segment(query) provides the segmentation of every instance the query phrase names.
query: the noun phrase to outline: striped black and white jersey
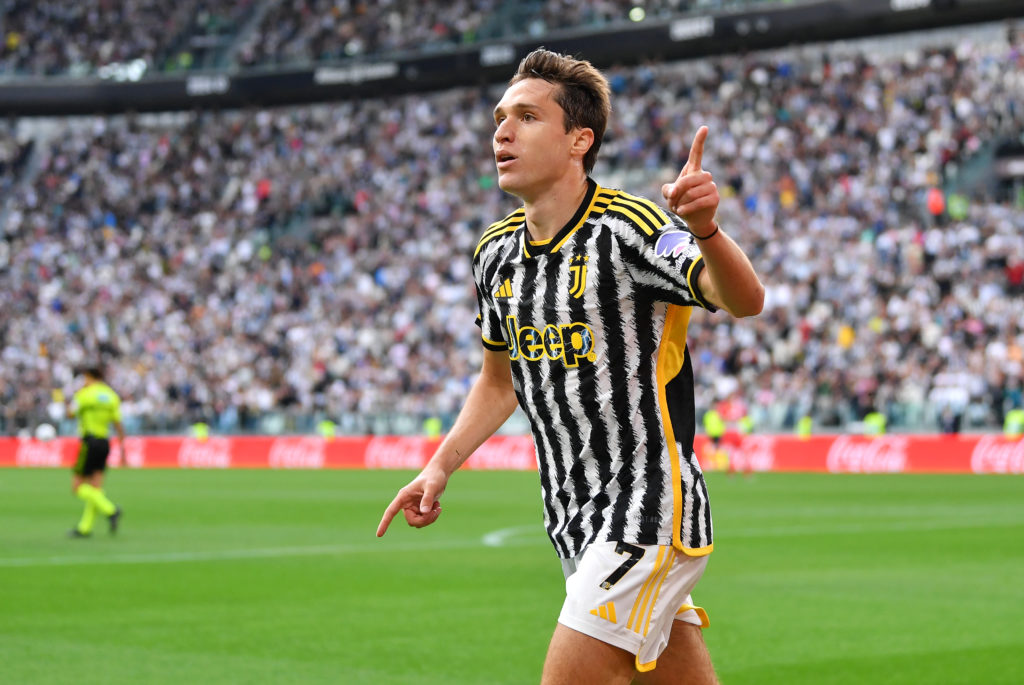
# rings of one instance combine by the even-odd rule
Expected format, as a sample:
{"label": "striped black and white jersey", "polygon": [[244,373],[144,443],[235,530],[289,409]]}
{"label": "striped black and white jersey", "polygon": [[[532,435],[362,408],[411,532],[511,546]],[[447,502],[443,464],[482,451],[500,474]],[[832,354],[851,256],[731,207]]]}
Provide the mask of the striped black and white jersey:
{"label": "striped black and white jersey", "polygon": [[539,463],[546,530],[561,558],[575,557],[592,541],[618,541],[636,544],[670,544],[691,555],[709,554],[714,544],[707,488],[693,448],[695,425],[692,366],[686,343],[687,327],[694,305],[713,310],[696,285],[704,264],[694,239],[680,219],[667,214],[651,201],[600,186],[588,178],[588,192],[574,217],[550,241],[531,242],[522,208],[486,229],[474,253],[474,271],[483,344],[488,350],[508,350],[517,398],[530,420]]}

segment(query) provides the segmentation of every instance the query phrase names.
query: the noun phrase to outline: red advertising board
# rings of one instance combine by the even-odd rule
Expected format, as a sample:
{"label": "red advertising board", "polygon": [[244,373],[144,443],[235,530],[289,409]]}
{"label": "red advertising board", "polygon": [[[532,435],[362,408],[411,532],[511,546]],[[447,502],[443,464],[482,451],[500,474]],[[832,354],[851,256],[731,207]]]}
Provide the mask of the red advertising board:
{"label": "red advertising board", "polygon": [[[751,435],[736,440],[727,447],[734,468],[761,471],[861,473],[1024,473],[1024,440],[1012,440],[999,435],[943,436],[894,435],[876,438],[860,436],[815,436],[805,439],[787,435]],[[242,468],[319,469],[324,468],[419,469],[427,462],[440,440],[420,437],[392,436],[341,437],[330,439],[306,436],[277,437],[241,436],[237,437],[212,437],[206,440],[178,437],[129,437],[125,442],[126,458],[130,467],[173,468]],[[0,467],[70,467],[77,456],[78,441],[69,437],[45,441],[5,437],[0,438]],[[529,436],[494,436],[478,449],[463,468],[528,470],[537,468],[532,440]],[[708,442],[699,435],[694,447],[707,467]]]}

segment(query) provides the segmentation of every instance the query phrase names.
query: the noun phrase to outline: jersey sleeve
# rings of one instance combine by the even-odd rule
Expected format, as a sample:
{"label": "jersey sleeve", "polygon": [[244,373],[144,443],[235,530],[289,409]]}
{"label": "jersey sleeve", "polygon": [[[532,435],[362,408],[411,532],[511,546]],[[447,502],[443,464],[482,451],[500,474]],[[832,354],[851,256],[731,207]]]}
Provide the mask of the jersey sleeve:
{"label": "jersey sleeve", "polygon": [[87,403],[88,395],[89,394],[80,389],[73,394],[69,407],[72,415],[78,416]]}
{"label": "jersey sleeve", "polygon": [[481,341],[485,349],[493,351],[500,351],[507,350],[508,346],[504,339],[502,324],[499,312],[494,301],[493,289],[486,275],[488,271],[480,259],[474,261],[473,270],[478,308],[476,323],[481,328]]}
{"label": "jersey sleeve", "polygon": [[625,247],[626,260],[630,273],[640,292],[654,300],[684,306],[699,306],[712,312],[718,309],[703,296],[698,284],[698,278],[705,265],[703,258],[695,239],[682,220],[674,215],[661,213],[666,222],[655,230],[637,231]]}

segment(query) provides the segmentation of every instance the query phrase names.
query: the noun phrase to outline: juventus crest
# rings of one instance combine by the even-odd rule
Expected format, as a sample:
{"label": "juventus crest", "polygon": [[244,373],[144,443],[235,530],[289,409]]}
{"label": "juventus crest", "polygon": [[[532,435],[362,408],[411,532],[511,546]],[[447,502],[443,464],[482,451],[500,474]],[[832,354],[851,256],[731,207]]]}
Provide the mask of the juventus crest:
{"label": "juventus crest", "polygon": [[573,298],[578,299],[583,295],[586,285],[588,256],[581,255],[573,257],[570,268],[572,276],[572,283],[570,289],[570,293]]}

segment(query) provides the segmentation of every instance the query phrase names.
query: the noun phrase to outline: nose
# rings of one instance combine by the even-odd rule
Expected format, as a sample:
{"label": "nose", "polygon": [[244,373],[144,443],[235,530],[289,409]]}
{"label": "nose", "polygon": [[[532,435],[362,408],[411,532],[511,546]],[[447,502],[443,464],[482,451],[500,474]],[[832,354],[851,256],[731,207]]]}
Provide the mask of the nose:
{"label": "nose", "polygon": [[509,123],[510,119],[507,118],[498,125],[495,131],[494,138],[496,142],[506,142],[512,140],[512,128]]}

